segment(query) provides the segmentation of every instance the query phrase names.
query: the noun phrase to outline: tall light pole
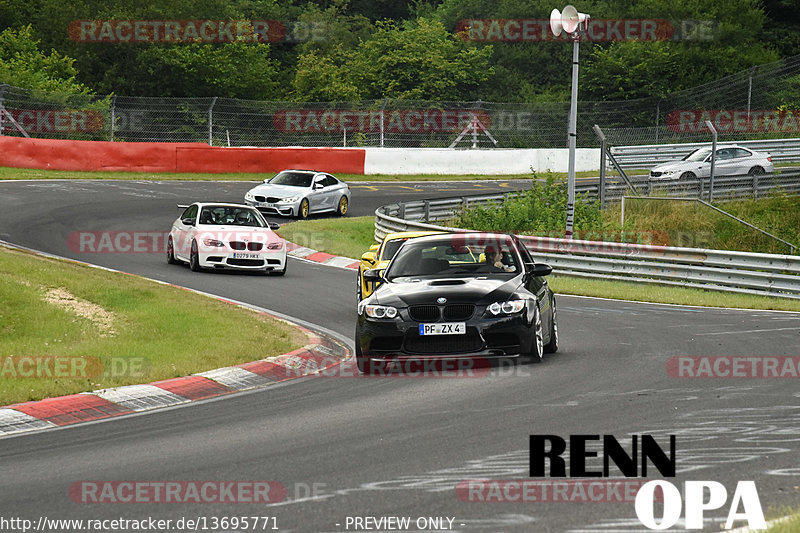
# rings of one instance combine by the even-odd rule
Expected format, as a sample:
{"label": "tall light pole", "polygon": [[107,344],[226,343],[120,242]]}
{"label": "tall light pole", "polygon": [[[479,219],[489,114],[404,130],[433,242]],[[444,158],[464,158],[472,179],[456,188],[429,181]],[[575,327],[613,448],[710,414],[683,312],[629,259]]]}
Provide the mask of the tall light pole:
{"label": "tall light pole", "polygon": [[580,30],[587,25],[591,17],[587,14],[580,13],[571,5],[567,5],[561,13],[556,9],[551,12],[550,27],[556,38],[564,31],[569,35],[573,42],[572,80],[570,110],[568,132],[569,159],[568,164],[568,194],[565,238],[571,239],[573,234],[575,194],[575,160],[577,129],[578,64],[579,51]]}

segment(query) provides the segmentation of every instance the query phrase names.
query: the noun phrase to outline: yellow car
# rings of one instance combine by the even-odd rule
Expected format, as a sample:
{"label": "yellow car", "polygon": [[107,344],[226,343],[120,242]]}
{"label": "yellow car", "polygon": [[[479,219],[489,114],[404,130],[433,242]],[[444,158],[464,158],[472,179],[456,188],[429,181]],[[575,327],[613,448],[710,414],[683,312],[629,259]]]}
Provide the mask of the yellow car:
{"label": "yellow car", "polygon": [[363,254],[360,261],[357,283],[357,296],[359,301],[369,296],[376,288],[377,284],[373,282],[364,282],[363,275],[365,271],[371,269],[385,269],[403,242],[409,239],[429,235],[441,234],[445,232],[433,231],[413,231],[409,232],[400,232],[387,234],[381,243],[371,245],[369,251]]}

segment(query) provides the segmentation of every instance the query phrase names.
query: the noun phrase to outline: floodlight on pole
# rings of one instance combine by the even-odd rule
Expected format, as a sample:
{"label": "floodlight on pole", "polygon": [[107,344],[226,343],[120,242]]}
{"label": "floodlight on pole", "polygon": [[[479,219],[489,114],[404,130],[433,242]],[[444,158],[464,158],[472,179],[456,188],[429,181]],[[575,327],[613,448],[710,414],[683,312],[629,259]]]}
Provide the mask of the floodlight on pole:
{"label": "floodlight on pole", "polygon": [[565,237],[571,240],[573,233],[575,194],[575,160],[577,129],[577,104],[579,36],[582,29],[587,29],[590,18],[588,14],[578,12],[572,5],[567,5],[561,13],[556,8],[551,12],[550,29],[557,38],[564,31],[570,36],[573,42],[572,81],[568,136],[569,155],[568,172],[568,193],[566,226]]}

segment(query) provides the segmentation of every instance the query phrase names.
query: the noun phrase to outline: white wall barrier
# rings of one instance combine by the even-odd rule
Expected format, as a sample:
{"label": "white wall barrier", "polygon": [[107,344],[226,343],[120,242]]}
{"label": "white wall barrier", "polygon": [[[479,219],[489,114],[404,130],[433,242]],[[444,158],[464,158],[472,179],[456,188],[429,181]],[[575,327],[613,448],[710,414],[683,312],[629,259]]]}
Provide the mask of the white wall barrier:
{"label": "white wall barrier", "polygon": [[[548,149],[496,149],[482,150],[435,148],[366,148],[365,174],[482,174],[493,175],[516,174],[528,174],[532,169],[538,172],[568,172],[568,148]],[[576,153],[576,172],[600,170],[600,148],[577,148]]]}

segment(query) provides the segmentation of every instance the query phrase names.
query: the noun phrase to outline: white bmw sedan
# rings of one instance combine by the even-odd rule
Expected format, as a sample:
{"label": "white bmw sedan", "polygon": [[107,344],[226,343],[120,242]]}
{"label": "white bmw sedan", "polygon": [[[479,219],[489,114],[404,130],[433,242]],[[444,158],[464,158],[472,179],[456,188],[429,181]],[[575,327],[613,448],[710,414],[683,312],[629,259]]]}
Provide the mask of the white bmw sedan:
{"label": "white bmw sedan", "polygon": [[351,193],[348,185],[330,174],[309,170],[284,170],[247,192],[245,196],[245,203],[256,208],[263,213],[297,217],[303,219],[314,213],[334,212],[343,217],[348,211]]}
{"label": "white bmw sedan", "polygon": [[278,275],[285,275],[287,264],[286,241],[273,231],[278,225],[266,221],[257,209],[244,205],[217,203],[193,203],[186,208],[173,224],[167,242],[167,260],[169,264],[188,263],[192,271],[199,271],[205,268],[252,270]]}
{"label": "white bmw sedan", "polygon": [[[727,176],[746,175],[755,176],[774,173],[774,166],[770,154],[757,152],[745,147],[735,145],[719,147],[716,152],[715,163],[715,176]],[[682,160],[665,163],[650,169],[650,180],[693,180],[699,178],[709,178],[711,169],[711,146],[697,149],[686,156]]]}

